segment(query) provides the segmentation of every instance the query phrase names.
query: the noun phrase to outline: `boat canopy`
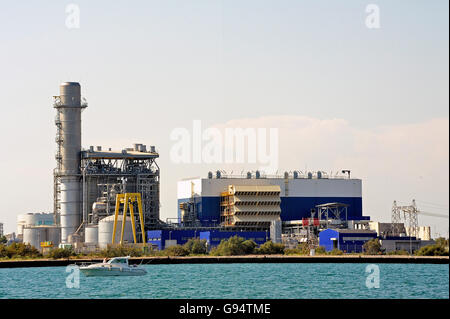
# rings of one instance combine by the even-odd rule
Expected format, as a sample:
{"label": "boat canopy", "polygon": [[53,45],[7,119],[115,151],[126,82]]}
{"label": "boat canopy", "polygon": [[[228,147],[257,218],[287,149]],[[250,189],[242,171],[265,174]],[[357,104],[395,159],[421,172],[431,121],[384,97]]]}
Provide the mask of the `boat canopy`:
{"label": "boat canopy", "polygon": [[127,264],[128,262],[128,260],[129,256],[125,257],[117,257],[113,258],[108,261],[109,264],[114,264],[112,263],[116,264],[118,263],[121,264]]}

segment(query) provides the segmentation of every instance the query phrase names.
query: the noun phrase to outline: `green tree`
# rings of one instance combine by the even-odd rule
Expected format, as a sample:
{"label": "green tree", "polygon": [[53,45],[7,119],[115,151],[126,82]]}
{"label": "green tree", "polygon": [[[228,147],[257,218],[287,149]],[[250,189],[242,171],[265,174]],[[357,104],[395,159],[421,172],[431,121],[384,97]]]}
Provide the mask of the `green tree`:
{"label": "green tree", "polygon": [[257,254],[284,254],[284,250],[285,248],[283,244],[274,243],[270,240],[268,241],[267,241],[258,248],[255,250]]}
{"label": "green tree", "polygon": [[190,251],[184,246],[178,245],[173,245],[175,246],[171,246],[165,249],[164,250],[164,254],[168,256],[185,256],[189,255]]}
{"label": "green tree", "polygon": [[445,237],[440,237],[435,240],[435,244],[437,245],[448,249],[449,245],[449,240],[444,238]]}
{"label": "green tree", "polygon": [[7,243],[7,239],[6,236],[1,236],[0,239],[0,244],[6,244]]}
{"label": "green tree", "polygon": [[35,258],[40,257],[42,256],[39,250],[29,244],[19,243],[12,243],[12,244],[8,246],[4,246],[4,248],[0,249],[1,251],[2,257],[14,258],[27,257]]}
{"label": "green tree", "polygon": [[364,254],[369,255],[377,255],[381,253],[382,252],[381,245],[381,244],[378,238],[374,238],[364,243],[363,248]]}
{"label": "green tree", "polygon": [[48,258],[59,259],[64,258],[68,258],[72,256],[76,256],[76,255],[72,248],[57,248],[50,250],[50,252],[45,256]]}
{"label": "green tree", "polygon": [[205,239],[201,240],[197,238],[190,238],[184,245],[184,247],[188,250],[190,254],[198,255],[199,254],[206,254],[207,252],[207,242]]}
{"label": "green tree", "polygon": [[448,250],[446,250],[443,246],[436,244],[432,245],[429,245],[422,247],[417,251],[414,253],[418,256],[448,256],[449,254]]}
{"label": "green tree", "polygon": [[289,249],[285,249],[284,252],[285,255],[309,255],[310,253],[310,248],[308,244],[306,243],[299,243],[296,248]]}
{"label": "green tree", "polygon": [[328,253],[330,255],[343,255],[344,253],[343,251],[336,248],[335,248]]}
{"label": "green tree", "polygon": [[315,250],[315,254],[320,255],[326,254],[327,253],[325,247],[321,246],[317,247]]}
{"label": "green tree", "polygon": [[247,241],[243,238],[236,235],[228,239],[223,239],[218,246],[212,249],[211,250],[210,255],[223,256],[240,255],[244,255],[250,251],[252,247],[256,247],[251,243]]}
{"label": "green tree", "polygon": [[255,247],[256,249],[257,245],[254,241],[250,240],[246,240],[242,242],[243,250],[244,250],[244,254],[253,254],[255,251]]}

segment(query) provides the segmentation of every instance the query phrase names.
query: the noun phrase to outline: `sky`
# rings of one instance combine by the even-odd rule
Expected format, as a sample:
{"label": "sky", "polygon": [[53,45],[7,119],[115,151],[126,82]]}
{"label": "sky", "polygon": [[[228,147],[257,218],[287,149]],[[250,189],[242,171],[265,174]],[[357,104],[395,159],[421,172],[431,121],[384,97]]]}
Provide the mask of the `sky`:
{"label": "sky", "polygon": [[[416,199],[420,210],[447,215],[449,210],[449,73],[449,1],[355,1],[167,0],[162,1],[19,1],[2,3],[0,13],[0,100],[2,112],[0,129],[3,175],[0,190],[5,199],[0,214],[6,232],[16,231],[16,215],[31,212],[52,212],[54,155],[56,148],[52,96],[59,94],[59,83],[66,81],[79,81],[89,106],[83,113],[82,143],[84,147],[95,145],[120,149],[139,143],[155,145],[160,154],[158,164],[161,170],[161,219],[176,217],[176,182],[182,178],[204,176],[217,169],[244,171],[255,169],[255,163],[176,163],[170,155],[174,145],[171,135],[176,128],[184,128],[193,133],[194,121],[200,120],[203,128],[278,128],[278,171],[321,170],[328,172],[351,169],[352,176],[363,180],[363,214],[380,221],[390,221],[392,202],[396,200],[405,205]],[[432,226],[432,236],[448,235],[448,219],[419,215],[419,224]],[[379,28],[368,28],[366,6],[374,3],[379,10]],[[73,20],[72,3],[79,11],[78,20]]]}

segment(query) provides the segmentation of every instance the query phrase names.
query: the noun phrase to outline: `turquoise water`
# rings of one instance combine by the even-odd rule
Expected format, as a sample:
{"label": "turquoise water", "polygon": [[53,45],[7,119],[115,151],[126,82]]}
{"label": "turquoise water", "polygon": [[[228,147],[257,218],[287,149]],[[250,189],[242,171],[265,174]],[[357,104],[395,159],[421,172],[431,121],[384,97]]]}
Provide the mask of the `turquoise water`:
{"label": "turquoise water", "polygon": [[449,298],[449,265],[399,264],[378,264],[379,268],[380,288],[366,288],[366,264],[330,264],[191,264],[169,265],[144,265],[148,272],[147,276],[131,277],[86,277],[80,273],[79,288],[67,288],[66,277],[71,274],[66,271],[66,267],[20,268],[0,269],[0,298],[212,298],[224,299],[243,298],[293,298],[297,299],[350,298]]}

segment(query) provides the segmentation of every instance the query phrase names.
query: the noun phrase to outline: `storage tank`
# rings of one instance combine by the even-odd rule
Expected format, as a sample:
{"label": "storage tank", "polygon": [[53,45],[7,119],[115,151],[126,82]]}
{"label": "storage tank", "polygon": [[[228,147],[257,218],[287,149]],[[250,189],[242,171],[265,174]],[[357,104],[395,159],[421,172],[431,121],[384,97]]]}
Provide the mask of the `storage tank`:
{"label": "storage tank", "polygon": [[45,241],[51,241],[53,245],[53,247],[58,247],[59,243],[60,245],[60,240],[61,230],[59,227],[53,226],[49,226],[51,227],[45,227],[46,229],[46,236]]}
{"label": "storage tank", "polygon": [[98,243],[98,225],[90,225],[85,228],[85,243],[93,245],[93,244],[97,245]]}
{"label": "storage tank", "polygon": [[17,234],[19,235],[23,235],[23,230],[25,226],[25,214],[21,214],[23,215],[18,215],[17,220]]}
{"label": "storage tank", "polygon": [[[106,217],[99,221],[98,228],[98,240],[99,248],[103,249],[107,248],[107,245],[112,243],[112,239],[114,220],[114,215]],[[133,237],[132,230],[131,221],[130,217],[126,217],[126,220],[124,236],[123,238],[124,242],[133,243]],[[116,228],[115,240],[115,244],[119,244],[121,235],[122,227],[122,222],[123,216],[118,216],[118,220]]]}
{"label": "storage tank", "polygon": [[35,247],[35,248],[40,249],[40,243],[45,240],[45,231],[40,227],[24,227],[23,230],[23,243],[28,244]]}
{"label": "storage tank", "polygon": [[29,213],[27,214],[23,214],[18,216],[17,221],[17,234],[19,235],[23,235],[23,231],[24,227],[31,227],[43,225],[53,225],[54,223],[54,215],[50,213]]}

